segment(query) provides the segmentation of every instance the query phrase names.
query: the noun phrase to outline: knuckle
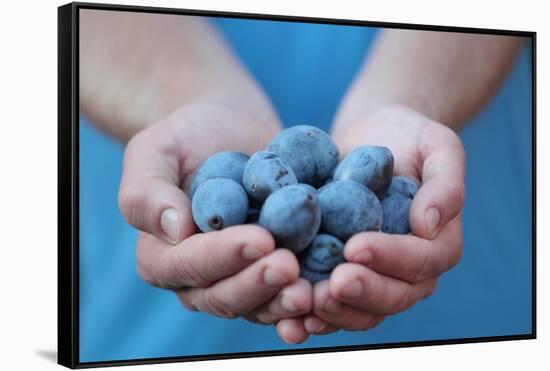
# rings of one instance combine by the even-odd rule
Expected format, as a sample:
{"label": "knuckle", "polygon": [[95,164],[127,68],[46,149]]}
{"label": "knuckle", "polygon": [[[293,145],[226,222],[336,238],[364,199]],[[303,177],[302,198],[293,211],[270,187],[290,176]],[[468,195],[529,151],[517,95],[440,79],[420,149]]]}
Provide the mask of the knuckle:
{"label": "knuckle", "polygon": [[151,285],[159,288],[171,290],[175,290],[180,289],[183,285],[171,281],[166,278],[161,272],[160,276],[158,272],[157,273],[158,268],[153,265],[155,264],[147,259],[139,257],[140,256],[138,253],[137,266],[137,274],[141,277],[143,281]]}
{"label": "knuckle", "polygon": [[429,271],[431,256],[428,246],[423,246],[425,247],[421,249],[423,252],[422,264],[417,266],[417,269],[413,271],[412,275],[410,277],[409,282],[416,283],[421,281],[431,274]]}
{"label": "knuckle", "polygon": [[229,306],[224,303],[210,290],[205,290],[202,296],[203,306],[204,311],[221,318],[232,319],[237,318],[240,314],[228,307]]}
{"label": "knuckle", "polygon": [[385,292],[387,292],[386,287],[386,282],[384,279],[379,286],[372,281],[374,280],[366,279],[360,279],[364,288],[364,294],[361,299],[362,303],[365,307],[369,307],[374,306],[378,303],[382,302]]}
{"label": "knuckle", "polygon": [[143,187],[139,184],[130,185],[126,183],[123,183],[120,190],[118,199],[119,203],[119,207],[123,215],[130,224],[139,229],[143,230],[145,223],[145,217],[144,219],[147,193]]}
{"label": "knuckle", "polygon": [[391,314],[393,314],[401,312],[405,310],[413,304],[411,301],[412,295],[412,287],[409,285],[405,285],[405,290],[398,303],[394,310],[390,310]]}
{"label": "knuckle", "polygon": [[464,204],[465,198],[465,193],[464,184],[462,183],[458,183],[449,188],[448,194],[448,198],[451,203],[457,206],[457,212],[461,209]]}
{"label": "knuckle", "polygon": [[177,260],[172,264],[173,274],[177,282],[180,286],[185,285],[198,287],[205,288],[210,286],[210,281],[202,274],[200,270],[196,268],[194,264],[187,258],[182,250],[177,254],[175,254]]}

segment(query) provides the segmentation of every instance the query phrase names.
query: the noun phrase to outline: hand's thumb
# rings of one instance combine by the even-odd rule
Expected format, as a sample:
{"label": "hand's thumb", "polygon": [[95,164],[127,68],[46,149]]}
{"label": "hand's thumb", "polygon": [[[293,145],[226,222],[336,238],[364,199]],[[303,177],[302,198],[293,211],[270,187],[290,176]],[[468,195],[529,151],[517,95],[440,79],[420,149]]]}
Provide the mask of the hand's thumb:
{"label": "hand's thumb", "polygon": [[159,150],[155,150],[155,146],[147,143],[147,136],[133,138],[126,148],[123,172],[119,192],[119,207],[123,215],[129,224],[140,230],[147,232],[173,244],[180,242],[196,230],[192,218],[190,200],[178,186],[179,181],[177,161],[172,156]]}
{"label": "hand's thumb", "polygon": [[430,144],[421,149],[422,165],[422,184],[412,203],[409,216],[411,228],[414,234],[423,238],[430,239],[435,238],[442,227],[459,214],[463,207],[465,195],[464,183],[465,165],[465,157],[463,147],[458,137],[449,130],[439,130],[424,142]]}

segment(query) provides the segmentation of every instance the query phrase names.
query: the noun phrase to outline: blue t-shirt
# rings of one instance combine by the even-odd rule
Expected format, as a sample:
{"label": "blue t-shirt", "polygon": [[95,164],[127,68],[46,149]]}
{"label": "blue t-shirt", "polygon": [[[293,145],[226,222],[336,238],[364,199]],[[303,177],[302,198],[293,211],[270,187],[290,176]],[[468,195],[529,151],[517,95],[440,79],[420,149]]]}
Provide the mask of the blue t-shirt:
{"label": "blue t-shirt", "polygon": [[[339,332],[324,336],[313,336],[303,344],[287,345],[278,338],[273,327],[253,324],[241,319],[227,320],[183,309],[174,293],[149,286],[137,275],[135,257],[136,231],[124,221],[117,207],[117,195],[121,172],[123,146],[100,132],[85,118],[81,117],[80,130],[80,356],[81,362],[210,354],[349,345],[523,334],[531,332],[531,224],[532,177],[531,144],[531,45],[526,45],[506,82],[488,106],[460,133],[467,152],[466,201],[464,212],[464,255],[459,265],[441,277],[435,294],[406,312],[390,317],[375,329],[364,332]],[[244,64],[265,89],[285,125],[310,124],[328,130],[338,104],[369,48],[377,30],[367,27],[218,18],[212,21],[221,30]]]}

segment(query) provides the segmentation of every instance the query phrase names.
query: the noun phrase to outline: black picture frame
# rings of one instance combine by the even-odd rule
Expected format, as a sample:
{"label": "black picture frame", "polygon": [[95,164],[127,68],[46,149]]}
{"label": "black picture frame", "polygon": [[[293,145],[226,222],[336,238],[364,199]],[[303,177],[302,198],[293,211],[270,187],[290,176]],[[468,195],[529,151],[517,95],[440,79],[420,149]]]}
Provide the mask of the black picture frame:
{"label": "black picture frame", "polygon": [[[152,7],[74,2],[58,7],[58,363],[69,368],[85,368],[103,366],[115,366],[252,357],[375,349],[408,347],[517,340],[536,339],[536,170],[536,32],[412,24],[290,16]],[[529,334],[509,336],[497,336],[381,344],[342,346],[289,350],[266,351],[158,358],[115,360],[117,361],[81,362],[79,358],[79,159],[79,57],[79,9],[89,9],[219,17],[346,25],[356,25],[391,28],[518,36],[530,38],[532,42],[532,154],[532,269],[532,330]]]}

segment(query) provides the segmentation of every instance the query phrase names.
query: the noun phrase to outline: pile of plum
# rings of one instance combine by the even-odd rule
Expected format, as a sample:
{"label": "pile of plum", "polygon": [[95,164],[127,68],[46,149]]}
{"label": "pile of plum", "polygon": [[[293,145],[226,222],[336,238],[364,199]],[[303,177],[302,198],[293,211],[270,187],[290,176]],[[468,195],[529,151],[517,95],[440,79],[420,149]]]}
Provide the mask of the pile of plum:
{"label": "pile of plum", "polygon": [[418,188],[416,181],[409,178],[393,175],[394,157],[388,148],[379,146],[361,146],[352,151],[341,162],[338,147],[325,132],[312,126],[300,125],[286,129],[277,135],[264,151],[259,151],[250,156],[237,152],[219,152],[206,159],[197,169],[191,183],[192,212],[195,223],[202,232],[209,232],[240,224],[255,223],[267,229],[273,236],[278,247],[289,249],[296,254],[300,262],[300,275],[313,283],[329,278],[332,269],[345,260],[343,253],[344,243],[354,234],[365,231],[379,231],[396,234],[409,234],[409,208]]}

